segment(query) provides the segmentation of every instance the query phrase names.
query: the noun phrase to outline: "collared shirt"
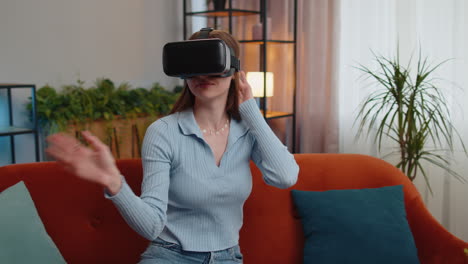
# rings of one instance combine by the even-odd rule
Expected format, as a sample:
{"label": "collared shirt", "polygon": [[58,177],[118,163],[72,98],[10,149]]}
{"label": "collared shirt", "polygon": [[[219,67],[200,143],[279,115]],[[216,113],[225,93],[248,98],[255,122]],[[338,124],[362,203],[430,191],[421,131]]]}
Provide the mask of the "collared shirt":
{"label": "collared shirt", "polygon": [[243,220],[242,208],[252,189],[252,183],[249,163],[252,159],[260,170],[266,183],[279,188],[288,188],[296,183],[299,168],[293,156],[274,134],[261,114],[253,98],[239,105],[242,121],[231,120],[227,145],[219,166],[216,165],[214,155],[210,147],[203,138],[203,135],[195,120],[192,109],[170,115],[156,121],[147,130],[143,144],[142,157],[144,175],[141,196],[136,196],[125,182],[117,195],[108,198],[112,200],[131,227],[147,239],[154,240],[159,237],[167,241],[179,244],[186,251],[217,251],[237,245]]}

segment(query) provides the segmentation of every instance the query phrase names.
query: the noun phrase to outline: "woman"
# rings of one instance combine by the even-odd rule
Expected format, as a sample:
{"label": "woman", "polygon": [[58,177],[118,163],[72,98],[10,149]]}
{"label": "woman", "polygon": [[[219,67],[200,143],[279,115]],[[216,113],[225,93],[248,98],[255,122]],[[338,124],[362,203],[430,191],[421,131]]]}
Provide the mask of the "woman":
{"label": "woman", "polygon": [[[152,242],[141,257],[141,263],[242,263],[242,256],[238,247],[239,231],[242,225],[242,207],[252,188],[249,160],[253,160],[262,172],[265,183],[281,188],[287,188],[296,183],[298,167],[293,157],[273,133],[262,116],[253,98],[251,88],[242,71],[227,77],[211,76],[198,76],[186,79],[185,87],[171,114],[156,121],[147,129],[142,148],[142,159],[144,172],[141,197],[136,196],[120,174],[108,147],[88,132],[83,132],[83,136],[92,148],[87,148],[74,139],[60,134],[49,136],[48,141],[50,145],[46,152],[78,177],[102,185],[106,191],[105,197],[112,200],[130,226],[141,235]],[[222,39],[239,57],[239,44],[228,32],[213,30],[208,37]],[[198,38],[199,31],[190,38]]]}

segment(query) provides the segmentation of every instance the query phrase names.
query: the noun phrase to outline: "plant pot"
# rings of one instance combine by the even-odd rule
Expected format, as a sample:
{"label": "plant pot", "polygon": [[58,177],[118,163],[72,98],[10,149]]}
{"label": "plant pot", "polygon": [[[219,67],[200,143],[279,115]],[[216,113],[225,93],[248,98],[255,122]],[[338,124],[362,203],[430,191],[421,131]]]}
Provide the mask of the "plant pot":
{"label": "plant pot", "polygon": [[142,116],[128,119],[117,117],[110,121],[99,120],[80,125],[74,124],[70,124],[66,132],[68,134],[76,137],[80,137],[80,131],[85,130],[90,131],[104,143],[109,147],[115,159],[130,158],[136,158],[140,157],[141,145],[147,127],[157,119],[157,117],[151,116]]}
{"label": "plant pot", "polygon": [[213,0],[214,11],[215,10],[225,10],[226,8],[225,9],[226,4],[226,0]]}

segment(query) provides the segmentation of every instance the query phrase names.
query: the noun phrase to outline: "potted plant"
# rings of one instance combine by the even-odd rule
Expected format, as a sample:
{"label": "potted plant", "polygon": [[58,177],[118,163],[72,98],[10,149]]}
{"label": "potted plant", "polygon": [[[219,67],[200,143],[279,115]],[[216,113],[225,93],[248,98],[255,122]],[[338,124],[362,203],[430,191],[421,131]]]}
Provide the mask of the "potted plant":
{"label": "potted plant", "polygon": [[[93,86],[86,88],[83,81],[78,80],[76,84],[66,85],[59,92],[54,88],[48,85],[38,89],[36,98],[37,102],[37,118],[42,136],[58,132],[65,132],[80,138],[79,130],[89,130],[96,134],[99,138],[109,145],[116,158],[134,157],[138,156],[142,138],[148,125],[160,116],[167,114],[178,96],[178,91],[172,92],[168,91],[156,82],[150,89],[140,88],[133,89],[128,83],[123,83],[116,87],[111,80],[102,78],[97,80]],[[31,103],[27,107],[31,109]]]}
{"label": "potted plant", "polygon": [[374,141],[377,145],[378,151],[382,151],[382,140],[389,140],[396,149],[387,155],[398,154],[397,166],[413,181],[419,173],[423,176],[431,194],[432,190],[423,162],[427,162],[441,168],[449,174],[461,181],[466,182],[464,178],[450,167],[450,159],[447,154],[454,152],[454,140],[459,140],[462,150],[467,154],[465,146],[458,132],[452,122],[450,111],[447,106],[444,87],[439,84],[439,80],[433,77],[433,73],[447,61],[431,66],[427,58],[423,58],[420,52],[414,74],[410,69],[411,59],[406,67],[400,63],[398,50],[397,57],[389,58],[372,53],[378,65],[377,71],[361,65],[357,68],[362,71],[364,76],[376,82],[375,89],[362,103],[355,121],[359,126],[357,133],[357,137],[375,130]]}

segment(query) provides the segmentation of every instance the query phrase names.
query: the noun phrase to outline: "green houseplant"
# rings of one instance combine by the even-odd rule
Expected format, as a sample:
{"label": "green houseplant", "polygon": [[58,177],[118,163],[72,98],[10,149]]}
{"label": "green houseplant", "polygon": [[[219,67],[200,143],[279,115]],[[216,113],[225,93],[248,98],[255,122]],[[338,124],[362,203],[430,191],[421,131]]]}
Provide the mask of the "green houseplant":
{"label": "green houseplant", "polygon": [[[168,114],[179,94],[179,87],[174,88],[174,92],[169,91],[156,82],[150,89],[140,88],[133,89],[128,83],[122,83],[117,86],[109,79],[102,78],[97,80],[91,87],[85,87],[84,81],[78,80],[76,84],[66,85],[59,92],[53,87],[46,85],[38,89],[36,98],[37,102],[37,120],[43,136],[58,132],[66,132],[81,136],[77,132],[86,129],[98,133],[104,129],[101,139],[109,145],[117,150],[116,157],[120,157],[119,143],[124,136],[127,141],[136,134],[137,148],[140,148],[142,136],[148,125],[160,116]],[[27,108],[31,109],[31,104],[28,104]],[[130,126],[133,133],[128,132]],[[139,152],[134,150],[132,145],[132,152]],[[97,122],[103,124],[96,126]]]}
{"label": "green houseplant", "polygon": [[[179,93],[168,91],[156,82],[150,89],[140,88],[133,89],[128,83],[123,83],[116,87],[111,80],[102,78],[97,80],[93,86],[86,88],[83,81],[78,80],[76,84],[69,85],[65,85],[59,93],[56,89],[48,85],[41,87],[37,92],[37,116],[39,123],[42,128],[46,128],[52,132],[63,131],[65,127],[71,123],[85,123],[90,121],[103,120],[111,120],[118,117],[123,118],[131,118],[140,115],[164,115],[169,112]],[[28,108],[32,107],[29,103]]]}
{"label": "green houseplant", "polygon": [[453,124],[445,96],[446,90],[439,84],[440,80],[434,77],[434,73],[445,61],[435,65],[429,63],[427,57],[423,58],[419,52],[416,69],[414,73],[410,69],[411,59],[406,67],[400,63],[398,51],[395,58],[389,58],[373,53],[378,66],[376,71],[362,65],[358,67],[365,77],[369,78],[377,84],[374,91],[364,100],[359,109],[355,122],[359,124],[357,133],[357,137],[375,130],[374,141],[377,145],[378,151],[382,151],[382,140],[389,140],[396,149],[386,155],[397,154],[398,158],[397,166],[413,181],[420,172],[422,174],[429,189],[432,193],[429,179],[423,164],[427,162],[439,167],[462,182],[467,181],[459,174],[450,167],[450,159],[448,153],[453,153],[456,139],[460,141],[463,151],[467,153],[465,146],[458,132]]}

